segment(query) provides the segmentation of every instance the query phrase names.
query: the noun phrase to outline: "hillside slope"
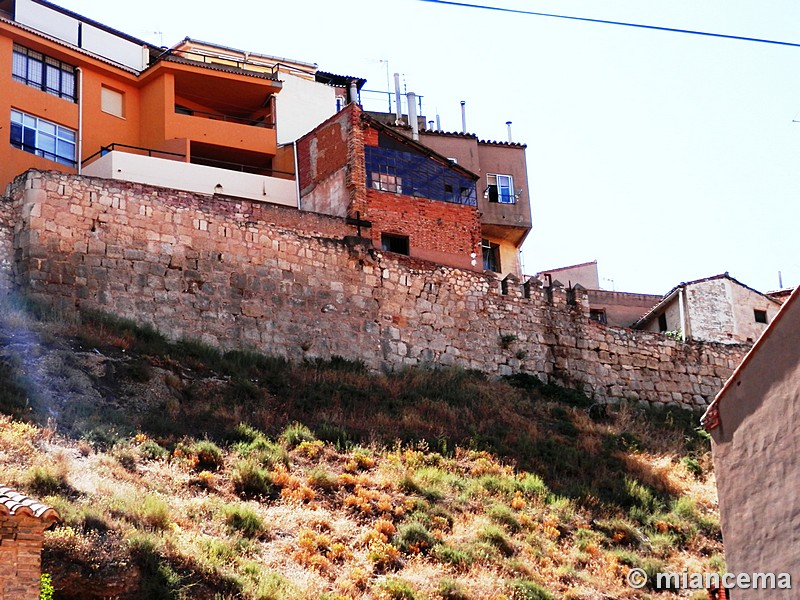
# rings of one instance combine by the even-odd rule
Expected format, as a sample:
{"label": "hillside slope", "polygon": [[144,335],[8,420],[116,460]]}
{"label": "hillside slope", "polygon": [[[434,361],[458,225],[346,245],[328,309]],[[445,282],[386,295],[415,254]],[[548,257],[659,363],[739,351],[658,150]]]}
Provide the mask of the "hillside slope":
{"label": "hillside slope", "polygon": [[627,588],[624,575],[635,566],[648,572],[721,569],[721,543],[707,441],[695,428],[697,414],[594,406],[582,395],[521,376],[493,382],[481,374],[455,370],[415,370],[385,375],[369,374],[361,365],[343,360],[289,365],[282,360],[244,352],[222,353],[192,342],[170,343],[153,331],[98,314],[69,319],[36,307],[4,310],[0,330],[0,413],[0,480],[41,498],[59,510],[65,520],[45,540],[44,570],[52,574],[58,598],[476,598],[676,598],[676,592]]}

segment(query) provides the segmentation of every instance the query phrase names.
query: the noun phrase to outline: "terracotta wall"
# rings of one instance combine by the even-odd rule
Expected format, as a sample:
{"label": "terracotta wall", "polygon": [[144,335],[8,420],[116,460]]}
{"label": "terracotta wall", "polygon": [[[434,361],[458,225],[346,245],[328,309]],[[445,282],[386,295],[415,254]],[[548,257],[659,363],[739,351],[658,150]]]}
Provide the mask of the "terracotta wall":
{"label": "terracotta wall", "polygon": [[738,363],[746,347],[709,344],[682,344],[653,333],[603,327],[588,320],[588,297],[578,297],[576,306],[568,305],[565,292],[557,290],[551,299],[535,285],[526,298],[522,285],[510,278],[505,286],[491,274],[451,268],[346,243],[345,236],[355,231],[341,220],[248,201],[232,202],[135,184],[83,178],[64,174],[31,172],[13,189],[14,213],[25,216],[16,227],[16,286],[33,294],[72,306],[95,308],[150,323],[175,337],[192,337],[227,348],[244,346],[296,359],[337,355],[362,360],[373,369],[393,369],[420,364],[458,365],[500,375],[522,372],[583,389],[599,400],[622,397],[655,403],[699,406],[708,403]]}

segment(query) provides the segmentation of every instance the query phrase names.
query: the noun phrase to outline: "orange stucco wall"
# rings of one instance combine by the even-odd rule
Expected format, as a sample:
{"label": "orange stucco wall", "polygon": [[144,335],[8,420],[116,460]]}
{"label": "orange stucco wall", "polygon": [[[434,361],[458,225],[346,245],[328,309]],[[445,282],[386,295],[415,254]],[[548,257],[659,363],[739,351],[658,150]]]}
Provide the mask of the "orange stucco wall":
{"label": "orange stucco wall", "polygon": [[[76,172],[73,168],[10,146],[10,109],[15,108],[29,114],[77,131],[82,112],[81,160],[93,155],[102,147],[113,143],[182,153],[188,155],[191,141],[212,145],[224,150],[228,148],[270,158],[276,154],[277,147],[275,130],[267,127],[254,127],[239,123],[178,114],[174,110],[176,95],[175,73],[191,74],[200,87],[224,95],[227,81],[252,94],[266,96],[279,90],[279,83],[216,71],[207,71],[200,67],[159,63],[139,75],[95,58],[66,45],[54,42],[7,23],[0,23],[0,136],[5,137],[6,151],[0,155],[0,194],[14,177],[30,168]],[[12,55],[14,42],[80,69],[79,104],[12,80]],[[123,94],[123,116],[103,112],[101,102],[103,85]],[[197,109],[213,113],[218,112],[198,104]]]}

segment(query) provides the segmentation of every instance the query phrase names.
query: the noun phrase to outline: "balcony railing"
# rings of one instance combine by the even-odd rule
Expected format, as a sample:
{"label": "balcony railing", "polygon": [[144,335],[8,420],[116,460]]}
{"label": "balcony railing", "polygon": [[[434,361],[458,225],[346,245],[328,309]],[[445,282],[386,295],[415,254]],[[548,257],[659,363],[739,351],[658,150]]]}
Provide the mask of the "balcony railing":
{"label": "balcony railing", "polygon": [[218,55],[205,54],[197,50],[184,50],[170,49],[158,56],[156,60],[172,60],[178,62],[185,62],[201,64],[207,66],[232,71],[236,70],[241,71],[245,71],[250,75],[259,76],[267,79],[278,80],[278,75],[279,65],[256,65],[252,62],[242,61],[237,58]]}
{"label": "balcony railing", "polygon": [[178,158],[185,159],[185,154],[178,153],[159,150],[123,144],[117,143],[112,143],[106,146],[102,146],[98,151],[81,161],[81,165],[83,166],[91,162],[98,157],[119,149],[134,154],[145,155],[145,156],[158,158],[163,157],[176,157],[169,159],[174,160]]}

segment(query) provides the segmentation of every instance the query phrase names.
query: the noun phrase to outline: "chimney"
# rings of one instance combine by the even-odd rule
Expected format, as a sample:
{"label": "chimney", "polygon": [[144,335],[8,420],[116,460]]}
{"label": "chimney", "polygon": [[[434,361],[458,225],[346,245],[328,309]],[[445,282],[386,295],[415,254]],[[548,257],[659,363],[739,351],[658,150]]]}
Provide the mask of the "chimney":
{"label": "chimney", "polygon": [[396,124],[400,123],[402,116],[401,98],[400,85],[400,77],[399,73],[395,72],[394,75],[395,97],[396,109]]}
{"label": "chimney", "polygon": [[513,142],[512,135],[512,128],[511,130],[512,121],[506,121],[508,136],[508,142],[511,143]]}
{"label": "chimney", "polygon": [[430,130],[434,130],[434,122],[433,120],[429,120],[428,123],[428,129]]}
{"label": "chimney", "polygon": [[407,92],[408,113],[409,125],[411,126],[412,132],[412,140],[419,141],[419,129],[416,108],[416,96],[414,92]]}
{"label": "chimney", "polygon": [[354,79],[350,84],[350,102],[357,103],[359,102],[357,82]]}
{"label": "chimney", "polygon": [[465,101],[462,100],[460,103],[461,104],[462,122],[462,133],[467,133],[466,118]]}

